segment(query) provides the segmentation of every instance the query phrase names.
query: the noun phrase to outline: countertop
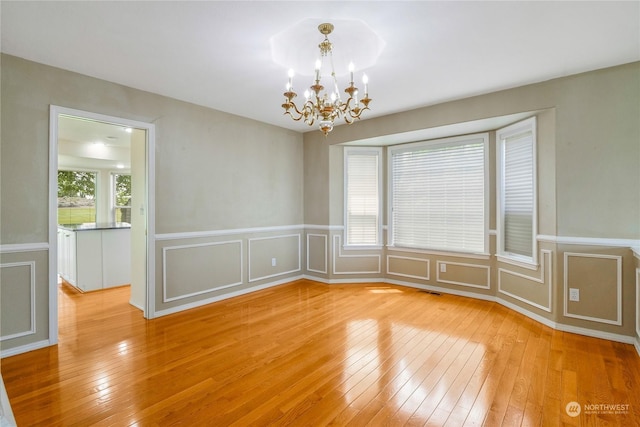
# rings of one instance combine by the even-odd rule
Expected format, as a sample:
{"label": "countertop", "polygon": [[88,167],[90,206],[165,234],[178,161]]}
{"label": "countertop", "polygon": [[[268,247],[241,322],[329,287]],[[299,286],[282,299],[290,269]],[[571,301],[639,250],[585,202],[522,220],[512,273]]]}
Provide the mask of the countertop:
{"label": "countertop", "polygon": [[72,224],[58,225],[58,229],[59,228],[70,231],[83,231],[98,230],[121,229],[130,229],[131,227],[130,223],[120,222],[111,222],[109,223],[92,223]]}

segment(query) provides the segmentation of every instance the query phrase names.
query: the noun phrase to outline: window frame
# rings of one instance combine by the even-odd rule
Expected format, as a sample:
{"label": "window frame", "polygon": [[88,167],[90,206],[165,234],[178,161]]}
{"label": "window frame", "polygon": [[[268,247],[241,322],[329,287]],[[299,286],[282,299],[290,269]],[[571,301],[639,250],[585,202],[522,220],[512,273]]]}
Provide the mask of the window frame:
{"label": "window frame", "polygon": [[[383,147],[373,147],[345,146],[343,152],[343,222],[344,226],[343,239],[343,245],[344,249],[357,249],[361,250],[368,249],[379,249],[383,248],[382,233],[383,191]],[[374,153],[377,157],[377,187],[378,209],[376,223],[376,240],[375,244],[365,243],[353,243],[349,242],[348,197],[349,176],[348,171],[348,159],[350,155],[362,155],[366,154],[370,155]]]}
{"label": "window frame", "polygon": [[[496,131],[496,255],[498,260],[530,269],[538,269],[538,246],[537,239],[538,217],[538,176],[537,171],[538,167],[537,154],[537,118],[534,116],[500,129]],[[532,257],[505,251],[505,197],[504,180],[505,168],[504,161],[505,145],[508,139],[530,132],[532,139],[532,202]]]}
{"label": "window frame", "polygon": [[[74,172],[78,172],[89,173],[94,175],[94,186],[95,190],[94,195],[95,211],[94,222],[97,223],[100,210],[102,206],[100,201],[101,193],[102,178],[99,170],[95,169],[78,167],[59,167],[56,172],[56,178],[57,176],[57,172],[63,171]],[[56,221],[60,226],[58,217],[56,214]]]}
{"label": "window frame", "polygon": [[[388,238],[387,247],[408,252],[438,254],[475,258],[486,258],[490,256],[490,242],[489,237],[490,215],[490,191],[489,132],[482,132],[473,134],[435,139],[391,146],[387,147],[387,212],[388,224],[387,228]],[[481,138],[483,146],[483,197],[483,248],[482,252],[425,247],[408,247],[396,245],[394,236],[393,211],[393,202],[394,198],[393,191],[393,157],[396,152],[416,151],[423,147],[435,148],[440,147],[460,145],[467,141],[476,140]]]}
{"label": "window frame", "polygon": [[[132,213],[132,205],[126,206],[117,205],[116,182],[116,177],[119,175],[123,175],[131,177],[131,173],[115,171],[111,171],[110,174],[110,211],[110,215],[114,223],[117,222],[117,209],[129,209],[129,212]],[[131,194],[130,196],[129,196],[131,201]]]}

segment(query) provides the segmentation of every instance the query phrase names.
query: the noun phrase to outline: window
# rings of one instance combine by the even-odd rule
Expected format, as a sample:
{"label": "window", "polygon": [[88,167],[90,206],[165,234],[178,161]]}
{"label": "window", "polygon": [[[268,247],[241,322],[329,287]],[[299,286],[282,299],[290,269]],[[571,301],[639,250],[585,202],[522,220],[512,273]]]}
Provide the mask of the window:
{"label": "window", "polygon": [[412,144],[390,148],[390,190],[391,246],[410,248],[486,254],[488,229],[486,206],[487,193],[488,135],[482,134]]}
{"label": "window", "polygon": [[378,148],[347,147],[344,151],[345,167],[345,235],[346,245],[363,246],[380,246],[380,213],[381,163],[380,159],[382,150]]}
{"label": "window", "polygon": [[58,170],[58,224],[63,225],[67,225],[87,223],[96,223],[96,189],[97,175],[95,172],[91,172],[72,170]]}
{"label": "window", "polygon": [[498,256],[509,258],[513,260],[536,264],[537,256],[536,235],[537,231],[536,184],[536,122],[535,117],[499,130],[497,134],[497,186],[498,214]]}
{"label": "window", "polygon": [[112,176],[112,195],[113,217],[115,222],[120,222],[131,223],[131,175],[127,174],[114,174]]}

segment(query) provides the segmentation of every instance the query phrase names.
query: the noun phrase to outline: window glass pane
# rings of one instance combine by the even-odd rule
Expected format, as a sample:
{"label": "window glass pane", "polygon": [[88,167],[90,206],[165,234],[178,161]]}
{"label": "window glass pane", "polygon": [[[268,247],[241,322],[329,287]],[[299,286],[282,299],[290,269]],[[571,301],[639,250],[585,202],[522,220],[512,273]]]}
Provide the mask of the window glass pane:
{"label": "window glass pane", "polygon": [[379,152],[361,151],[346,151],[346,190],[347,194],[346,201],[346,244],[351,245],[379,245],[378,229],[379,231]]}
{"label": "window glass pane", "polygon": [[116,222],[120,222],[131,223],[131,175],[125,174],[114,174],[114,218]]}
{"label": "window glass pane", "polygon": [[469,252],[485,252],[485,144],[483,138],[477,138],[440,145],[421,144],[408,150],[392,153],[392,211],[393,245],[404,247]]}
{"label": "window glass pane", "polygon": [[74,171],[64,171],[60,170],[58,173],[58,224],[64,225],[88,223],[92,223],[96,222],[96,173],[92,172]]}
{"label": "window glass pane", "polygon": [[503,196],[504,200],[503,214],[504,222],[504,251],[510,253],[531,257],[533,256],[533,234],[534,206],[533,181],[534,177],[533,164],[533,140],[531,131],[528,133],[505,139],[504,146]]}

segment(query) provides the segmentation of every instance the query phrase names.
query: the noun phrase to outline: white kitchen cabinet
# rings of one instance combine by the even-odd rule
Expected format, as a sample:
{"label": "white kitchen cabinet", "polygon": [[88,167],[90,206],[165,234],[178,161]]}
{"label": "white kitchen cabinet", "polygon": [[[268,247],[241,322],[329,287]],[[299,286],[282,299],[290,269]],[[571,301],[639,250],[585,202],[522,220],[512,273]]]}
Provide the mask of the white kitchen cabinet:
{"label": "white kitchen cabinet", "polygon": [[76,280],[77,273],[76,270],[76,263],[75,259],[76,253],[76,233],[73,231],[65,229],[58,229],[58,271],[60,276],[66,281],[75,286],[77,285]]}
{"label": "white kitchen cabinet", "polygon": [[130,284],[131,280],[131,229],[111,229],[102,231],[102,252],[103,274],[103,288],[123,285],[124,284]]}
{"label": "white kitchen cabinet", "polygon": [[86,224],[84,225],[58,229],[58,273],[66,281],[82,291],[90,291],[130,284],[131,272],[131,250],[130,227],[112,227]]}
{"label": "white kitchen cabinet", "polygon": [[80,231],[76,233],[76,244],[77,252],[76,257],[77,287],[84,291],[98,290],[103,288],[103,282],[102,278],[103,274],[102,257],[102,244],[101,231]]}

